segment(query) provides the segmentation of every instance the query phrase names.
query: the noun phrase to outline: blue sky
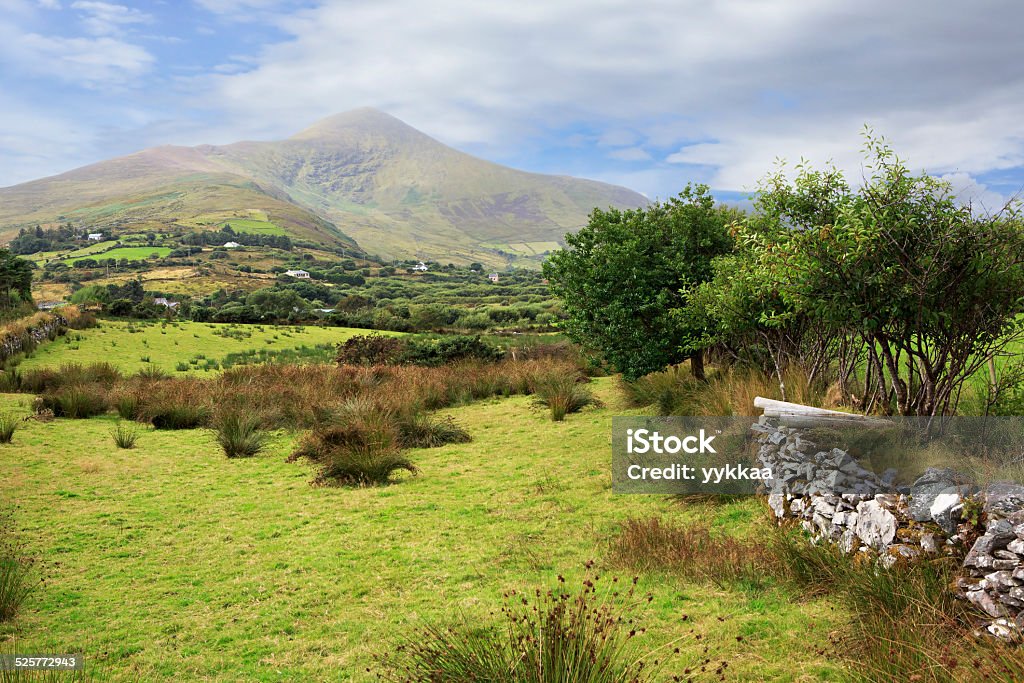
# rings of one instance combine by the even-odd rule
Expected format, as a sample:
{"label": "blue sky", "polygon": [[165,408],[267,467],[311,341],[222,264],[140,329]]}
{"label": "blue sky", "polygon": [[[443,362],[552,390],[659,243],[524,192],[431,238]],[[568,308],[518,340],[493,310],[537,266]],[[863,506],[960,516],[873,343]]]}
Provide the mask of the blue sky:
{"label": "blue sky", "polygon": [[887,137],[912,166],[949,179],[963,196],[993,207],[1024,188],[1024,41],[1018,40],[1024,6],[1011,0],[964,3],[864,0],[818,2],[754,0],[561,0],[482,3],[476,0],[307,0],[187,0],[135,2],[80,0],[0,0],[0,186],[14,184],[158,144],[197,144],[286,137],[324,116],[362,106],[375,106],[459,149],[526,170],[577,175],[622,184],[654,197],[668,197],[689,181],[708,182],[721,197],[735,198],[751,190],[776,159],[836,162],[854,180],[860,176],[860,132],[866,123]]}

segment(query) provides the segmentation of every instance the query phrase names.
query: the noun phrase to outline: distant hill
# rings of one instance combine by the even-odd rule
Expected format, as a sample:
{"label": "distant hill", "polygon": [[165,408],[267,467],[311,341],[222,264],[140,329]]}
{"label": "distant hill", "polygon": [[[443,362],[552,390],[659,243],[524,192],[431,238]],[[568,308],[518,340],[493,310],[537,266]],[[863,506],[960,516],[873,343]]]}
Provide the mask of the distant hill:
{"label": "distant hill", "polygon": [[331,246],[358,244],[367,252],[390,258],[412,257],[502,263],[507,257],[534,258],[558,245],[564,234],[583,226],[592,207],[634,207],[646,204],[644,197],[628,189],[594,181],[518,171],[462,153],[375,109],[361,109],[329,117],[284,141],[241,142],[223,146],[160,147],[80,168],[64,174],[0,189],[0,239],[11,239],[20,228],[59,222],[116,233],[166,229],[216,227],[228,223],[251,225]]}

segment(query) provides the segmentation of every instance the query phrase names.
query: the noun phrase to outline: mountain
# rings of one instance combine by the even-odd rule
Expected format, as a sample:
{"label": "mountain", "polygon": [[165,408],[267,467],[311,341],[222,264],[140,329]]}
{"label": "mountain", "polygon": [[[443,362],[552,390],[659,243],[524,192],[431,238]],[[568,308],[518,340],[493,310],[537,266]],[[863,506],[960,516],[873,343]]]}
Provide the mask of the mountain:
{"label": "mountain", "polygon": [[529,257],[556,247],[565,233],[582,227],[593,207],[634,207],[646,204],[644,197],[627,189],[590,180],[529,173],[498,165],[450,148],[393,117],[373,109],[360,109],[327,118],[283,141],[241,142],[222,146],[160,147],[87,166],[64,174],[0,190],[0,238],[10,238],[19,228],[66,220],[93,230],[134,231],[184,226],[200,227],[245,219],[246,211],[296,237],[329,244],[350,244],[353,238],[365,251],[387,257],[414,257],[456,261],[502,262],[506,256]]}

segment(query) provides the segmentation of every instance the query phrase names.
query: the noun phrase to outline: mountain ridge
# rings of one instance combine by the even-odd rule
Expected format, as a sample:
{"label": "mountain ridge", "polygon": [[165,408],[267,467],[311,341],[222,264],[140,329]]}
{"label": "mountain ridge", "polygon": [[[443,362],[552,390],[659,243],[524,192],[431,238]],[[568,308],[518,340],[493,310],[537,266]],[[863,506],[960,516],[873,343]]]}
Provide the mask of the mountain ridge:
{"label": "mountain ridge", "polygon": [[537,257],[558,244],[565,233],[581,228],[593,207],[634,207],[646,204],[646,198],[626,188],[584,179],[517,170],[458,151],[386,113],[369,107],[328,116],[284,139],[275,141],[241,141],[224,145],[159,146],[0,190],[0,238],[9,238],[21,228],[64,220],[88,229],[152,229],[181,224],[195,225],[205,214],[242,209],[263,211],[292,235],[324,242],[358,243],[364,250],[388,258],[411,257],[446,259],[459,262]]}

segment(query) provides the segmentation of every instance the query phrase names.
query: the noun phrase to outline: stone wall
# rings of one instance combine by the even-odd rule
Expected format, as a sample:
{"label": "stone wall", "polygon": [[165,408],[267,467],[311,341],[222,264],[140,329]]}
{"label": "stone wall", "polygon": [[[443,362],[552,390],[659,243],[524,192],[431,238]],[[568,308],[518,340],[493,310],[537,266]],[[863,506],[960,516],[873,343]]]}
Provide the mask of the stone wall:
{"label": "stone wall", "polygon": [[822,449],[807,437],[807,430],[778,425],[776,420],[763,417],[752,427],[758,443],[757,460],[772,471],[773,479],[767,494],[769,504],[776,517],[796,519],[815,539],[836,543],[845,552],[869,553],[885,566],[939,554],[963,557],[963,574],[958,580],[957,593],[989,616],[982,626],[985,632],[1007,640],[1024,635],[1024,486],[1005,482],[991,484],[983,488],[966,482],[952,469],[929,468],[910,485],[894,486],[895,469],[879,475],[862,467],[849,453],[838,448]]}
{"label": "stone wall", "polygon": [[51,340],[65,333],[68,327],[68,320],[60,314],[48,313],[39,313],[26,320],[20,320],[0,329],[0,363],[4,362],[14,355],[31,351],[43,342]]}

